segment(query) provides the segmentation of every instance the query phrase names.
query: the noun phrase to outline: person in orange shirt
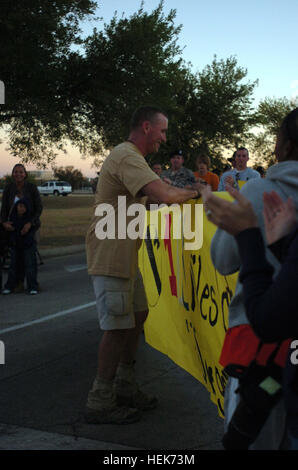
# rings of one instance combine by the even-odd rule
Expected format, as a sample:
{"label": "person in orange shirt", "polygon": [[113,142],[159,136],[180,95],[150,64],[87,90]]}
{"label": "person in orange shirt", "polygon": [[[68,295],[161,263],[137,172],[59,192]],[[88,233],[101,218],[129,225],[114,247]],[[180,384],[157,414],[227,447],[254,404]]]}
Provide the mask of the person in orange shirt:
{"label": "person in orange shirt", "polygon": [[211,186],[212,190],[213,191],[217,191],[219,183],[219,179],[217,175],[216,174],[209,171],[210,163],[210,158],[206,155],[199,155],[196,160],[196,164],[198,171],[194,172],[194,177],[195,175],[196,180],[204,180],[207,184]]}

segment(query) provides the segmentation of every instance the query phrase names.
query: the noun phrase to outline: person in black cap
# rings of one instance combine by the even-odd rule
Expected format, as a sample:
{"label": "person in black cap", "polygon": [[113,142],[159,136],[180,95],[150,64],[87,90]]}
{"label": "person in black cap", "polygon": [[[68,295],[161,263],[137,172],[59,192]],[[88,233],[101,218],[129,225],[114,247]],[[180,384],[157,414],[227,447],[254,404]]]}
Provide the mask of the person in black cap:
{"label": "person in black cap", "polygon": [[183,166],[184,162],[184,159],[182,150],[176,150],[170,154],[170,158],[171,168],[162,172],[161,178],[166,182],[171,185],[176,187],[185,188],[191,188],[196,181],[193,172],[189,169],[188,169]]}

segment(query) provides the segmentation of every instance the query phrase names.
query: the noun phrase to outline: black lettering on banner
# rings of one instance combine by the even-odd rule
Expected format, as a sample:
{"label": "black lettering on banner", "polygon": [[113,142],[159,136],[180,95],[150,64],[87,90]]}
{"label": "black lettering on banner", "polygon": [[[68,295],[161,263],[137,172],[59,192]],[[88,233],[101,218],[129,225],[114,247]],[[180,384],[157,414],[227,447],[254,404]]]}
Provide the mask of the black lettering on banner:
{"label": "black lettering on banner", "polygon": [[226,290],[222,293],[221,300],[222,319],[225,332],[228,330],[228,327],[225,322],[225,303],[228,311],[230,302],[232,298],[233,294],[228,285],[227,284]]}
{"label": "black lettering on banner", "polygon": [[201,257],[199,254],[198,258],[198,262],[199,266],[197,282],[196,293],[196,297],[198,297],[198,295],[200,284],[201,273],[202,269]]}
{"label": "black lettering on banner", "polygon": [[194,311],[196,306],[195,291],[195,283],[194,276],[193,265],[194,265],[196,260],[196,256],[192,254],[191,259],[192,262],[190,267],[191,285],[191,298],[192,296],[191,305],[192,311]]}
{"label": "black lettering on banner", "polygon": [[[189,311],[189,301],[188,303],[184,296],[184,284],[182,281],[182,300],[181,298],[184,307],[186,311]],[[185,264],[185,260],[183,254],[183,252],[181,256],[182,274],[184,281],[186,277]],[[191,266],[190,269],[190,275],[192,276]]]}
{"label": "black lettering on banner", "polygon": [[[198,302],[201,315],[204,320],[207,320],[208,314],[203,312],[203,304],[204,300],[210,299],[215,309],[214,318],[212,315],[212,307],[209,307],[209,322],[211,326],[215,326],[217,324],[219,312],[218,306],[216,300],[216,293],[215,288],[206,283],[200,296],[199,294],[200,280],[201,280],[202,266],[201,256],[198,254],[198,266],[199,264],[197,280],[195,284],[195,276],[193,267],[196,263],[196,255],[191,255],[190,260],[190,270],[191,292],[191,308],[194,313]],[[183,303],[186,310],[189,311],[189,304],[185,300],[183,294]],[[185,267],[183,263],[183,268],[185,271]]]}
{"label": "black lettering on banner", "polygon": [[[202,256],[198,255],[198,261],[199,267],[197,280],[195,282],[195,275],[193,267],[196,263],[197,260],[196,255],[191,255],[189,269],[190,273],[191,291],[191,308],[194,313],[196,309],[198,297],[198,293],[200,285],[201,269],[201,257]],[[189,304],[184,297],[184,283],[182,286],[182,300],[184,308],[189,312]],[[186,271],[187,267],[185,265],[185,261],[183,255],[182,256],[183,276],[185,280],[186,276]]]}
{"label": "black lettering on banner", "polygon": [[206,320],[207,318],[207,313],[205,316],[203,313],[202,306],[202,302],[203,304],[204,299],[208,299],[209,297],[209,288],[208,284],[206,284],[201,295],[200,302],[200,310],[202,318]]}
{"label": "black lettering on banner", "polygon": [[160,247],[160,243],[159,239],[154,239],[154,243],[153,243],[155,247],[156,245],[158,250]]}
{"label": "black lettering on banner", "polygon": [[218,408],[220,411],[223,417],[224,415],[225,417],[224,408],[221,402],[220,398],[217,399],[217,404]]}
{"label": "black lettering on banner", "polygon": [[201,365],[203,374],[203,378],[206,384],[210,384],[212,394],[217,397],[217,405],[222,415],[224,416],[223,404],[221,402],[221,398],[217,396],[220,395],[223,400],[224,395],[224,391],[227,380],[227,374],[222,370],[221,374],[216,365],[212,366],[208,365],[207,360],[203,358],[202,353],[200,349],[195,327],[186,318],[186,328],[188,333],[191,333],[191,328],[193,331],[193,338],[195,342],[195,348],[197,352],[199,361]]}
{"label": "black lettering on banner", "polygon": [[188,311],[189,311],[189,303],[185,301],[184,296],[184,291],[182,286],[182,300],[184,308]]}
{"label": "black lettering on banner", "polygon": [[[197,339],[196,335],[196,331],[195,326],[194,328],[190,322],[189,326],[193,329],[193,337],[195,341],[195,344],[196,348],[203,371],[203,377],[206,384],[207,382],[207,372],[205,368],[204,362],[202,356]],[[186,319],[186,321],[188,325],[188,321]]]}
{"label": "black lettering on banner", "polygon": [[[214,383],[213,372],[212,367],[208,366],[207,371],[209,382],[211,386],[212,390],[212,391],[215,395],[216,392],[213,384]],[[207,367],[207,362],[206,365]]]}
{"label": "black lettering on banner", "polygon": [[218,369],[215,365],[215,377],[217,385],[217,388],[222,396],[224,396],[224,392],[228,377],[224,370],[223,369],[222,374],[220,374]]}
{"label": "black lettering on banner", "polygon": [[[201,281],[202,265],[201,257],[199,254],[197,259],[195,255],[191,255],[190,259],[189,268],[190,273],[191,293],[191,303],[187,302],[184,296],[184,286],[182,286],[182,302],[185,309],[189,312],[191,304],[191,309],[194,313],[199,303],[200,312],[203,319],[207,321],[208,314],[203,312],[203,301],[209,299],[212,303],[215,310],[212,316],[213,310],[212,306],[209,307],[209,322],[212,327],[216,325],[218,321],[219,313],[219,309],[216,300],[216,291],[213,285],[205,284],[201,295],[199,295],[200,281]],[[199,266],[198,271],[197,281],[195,283],[195,275],[193,267],[196,263],[197,260]],[[185,269],[187,268],[184,263],[184,259],[182,259],[183,273],[185,280],[186,276]]]}
{"label": "black lettering on banner", "polygon": [[218,319],[218,314],[219,312],[215,297],[216,295],[215,288],[211,285],[210,287],[207,283],[204,287],[203,291],[200,298],[200,309],[201,315],[204,320],[207,320],[207,312],[205,315],[203,312],[203,308],[202,308],[204,300],[211,299],[211,301],[215,308],[215,315],[213,319],[212,317],[212,313],[213,307],[209,305],[209,322],[210,326],[214,327],[217,323]]}
{"label": "black lettering on banner", "polygon": [[218,318],[218,307],[216,301],[214,297],[215,291],[213,286],[212,285],[210,289],[211,293],[211,300],[215,307],[216,311],[216,313],[214,318],[213,321],[211,317],[212,309],[210,306],[209,311],[209,322],[212,327],[216,325]]}
{"label": "black lettering on banner", "polygon": [[145,240],[146,247],[148,255],[149,260],[153,274],[158,293],[159,295],[161,294],[162,286],[161,281],[157,267],[153,249],[152,241],[150,237],[150,229],[148,225],[147,230],[147,236]]}

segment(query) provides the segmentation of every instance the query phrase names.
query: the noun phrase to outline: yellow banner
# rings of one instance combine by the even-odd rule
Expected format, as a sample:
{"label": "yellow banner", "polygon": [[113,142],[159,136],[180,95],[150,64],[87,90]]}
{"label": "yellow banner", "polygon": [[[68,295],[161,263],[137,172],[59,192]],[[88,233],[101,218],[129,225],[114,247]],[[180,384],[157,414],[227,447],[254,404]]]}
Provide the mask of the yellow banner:
{"label": "yellow banner", "polygon": [[[188,235],[184,233],[184,238],[180,239],[173,233],[178,223],[178,218],[166,208],[158,210],[159,218],[151,212],[148,216],[147,237],[140,248],[139,257],[139,265],[142,273],[150,310],[145,326],[146,341],[153,347],[167,355],[177,364],[203,383],[210,393],[211,400],[217,404],[219,416],[224,417],[223,405],[224,391],[227,377],[218,362],[224,338],[228,325],[228,307],[236,286],[237,274],[230,276],[222,276],[215,269],[210,258],[210,245],[216,227],[208,221],[203,210],[202,200],[188,202],[182,206],[191,210],[192,227],[197,237],[197,245],[202,242],[202,246],[185,250]],[[230,199],[229,193],[215,193],[220,197]],[[182,211],[179,211],[183,229],[184,218]],[[172,234],[169,238],[164,238],[167,230]],[[203,235],[200,239],[199,232]]]}

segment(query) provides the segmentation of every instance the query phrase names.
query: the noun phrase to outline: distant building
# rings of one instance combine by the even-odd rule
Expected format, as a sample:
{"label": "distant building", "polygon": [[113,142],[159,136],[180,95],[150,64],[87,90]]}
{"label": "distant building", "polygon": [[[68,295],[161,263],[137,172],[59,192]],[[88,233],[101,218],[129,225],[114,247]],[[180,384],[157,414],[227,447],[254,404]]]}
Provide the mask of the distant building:
{"label": "distant building", "polygon": [[50,180],[54,178],[54,174],[52,170],[31,170],[33,171],[28,171],[28,175],[29,174],[35,178],[36,180],[47,181],[45,180]]}

